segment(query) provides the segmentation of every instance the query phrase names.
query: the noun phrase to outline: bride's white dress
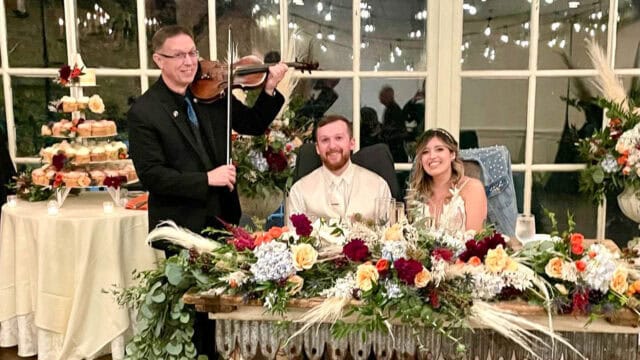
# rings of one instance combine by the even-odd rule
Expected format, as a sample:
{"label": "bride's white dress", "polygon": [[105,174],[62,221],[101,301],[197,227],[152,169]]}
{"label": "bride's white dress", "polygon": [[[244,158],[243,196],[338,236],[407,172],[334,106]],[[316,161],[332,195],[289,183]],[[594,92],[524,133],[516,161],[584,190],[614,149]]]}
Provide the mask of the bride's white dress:
{"label": "bride's white dress", "polygon": [[452,195],[451,200],[447,203],[443,204],[442,210],[440,214],[431,214],[429,206],[425,206],[426,216],[432,218],[436,224],[433,225],[436,230],[442,231],[453,236],[463,236],[466,230],[466,219],[465,204],[464,200],[460,194],[461,191],[468,181],[468,180],[458,187],[454,187],[449,190]]}

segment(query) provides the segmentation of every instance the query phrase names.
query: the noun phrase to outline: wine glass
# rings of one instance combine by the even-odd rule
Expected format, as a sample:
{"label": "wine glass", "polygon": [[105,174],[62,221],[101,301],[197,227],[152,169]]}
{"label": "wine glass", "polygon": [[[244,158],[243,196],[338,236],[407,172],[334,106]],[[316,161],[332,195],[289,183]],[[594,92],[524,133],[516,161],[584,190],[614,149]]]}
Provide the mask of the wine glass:
{"label": "wine glass", "polygon": [[389,226],[393,220],[392,217],[395,218],[395,214],[391,214],[393,210],[395,213],[395,199],[386,197],[375,198],[375,209],[374,207],[375,224],[380,228],[384,228]]}
{"label": "wine glass", "polygon": [[518,214],[516,222],[515,234],[520,243],[524,245],[534,239],[536,231],[535,226],[535,219],[534,215],[530,214]]}

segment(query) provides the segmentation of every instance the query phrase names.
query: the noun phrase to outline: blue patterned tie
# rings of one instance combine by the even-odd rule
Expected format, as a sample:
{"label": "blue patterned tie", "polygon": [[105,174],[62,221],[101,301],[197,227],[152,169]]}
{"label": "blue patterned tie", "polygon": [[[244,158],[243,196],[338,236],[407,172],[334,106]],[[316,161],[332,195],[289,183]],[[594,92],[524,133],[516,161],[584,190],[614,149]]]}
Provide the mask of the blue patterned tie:
{"label": "blue patterned tie", "polygon": [[197,117],[192,104],[191,103],[189,96],[185,96],[185,101],[187,104],[187,112],[188,118],[192,126],[193,126],[195,130],[199,130],[199,125]]}

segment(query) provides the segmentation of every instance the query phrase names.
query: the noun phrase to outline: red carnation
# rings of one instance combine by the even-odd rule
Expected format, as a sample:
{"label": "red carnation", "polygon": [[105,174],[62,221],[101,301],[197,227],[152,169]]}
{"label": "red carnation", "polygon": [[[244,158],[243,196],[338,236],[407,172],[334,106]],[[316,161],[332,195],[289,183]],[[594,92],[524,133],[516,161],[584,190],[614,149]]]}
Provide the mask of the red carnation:
{"label": "red carnation", "polygon": [[573,293],[572,300],[572,312],[575,316],[580,314],[585,315],[588,313],[589,297],[589,293],[585,289],[581,291],[577,291]]}
{"label": "red carnation", "polygon": [[292,223],[296,230],[296,234],[300,236],[310,236],[312,232],[313,228],[312,227],[311,222],[306,215],[302,214],[292,214],[290,217]]}
{"label": "red carnation", "polygon": [[360,262],[365,261],[369,254],[369,250],[364,241],[359,239],[355,239],[343,246],[343,252],[348,259],[355,262]]}
{"label": "red carnation", "polygon": [[448,262],[451,261],[452,257],[453,257],[453,253],[451,250],[444,248],[437,248],[432,251],[431,256],[437,259],[440,259]]}
{"label": "red carnation", "polygon": [[264,152],[264,156],[267,161],[270,171],[277,172],[281,172],[286,169],[288,165],[288,161],[285,155],[282,151],[275,152],[270,148]]}
{"label": "red carnation", "polygon": [[423,267],[420,262],[412,259],[408,260],[403,258],[400,258],[394,262],[394,268],[396,269],[399,279],[409,285],[414,285],[415,275],[422,271]]}

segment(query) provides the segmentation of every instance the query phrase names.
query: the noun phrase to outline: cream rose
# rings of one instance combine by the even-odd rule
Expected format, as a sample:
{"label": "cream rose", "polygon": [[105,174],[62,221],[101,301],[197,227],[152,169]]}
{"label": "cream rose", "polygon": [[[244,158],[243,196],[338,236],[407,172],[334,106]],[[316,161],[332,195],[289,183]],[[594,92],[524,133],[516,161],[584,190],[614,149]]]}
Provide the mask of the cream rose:
{"label": "cream rose", "polygon": [[431,274],[427,269],[423,268],[423,270],[417,274],[416,275],[414,279],[414,283],[417,288],[422,288],[426,286],[431,280],[432,278]]}
{"label": "cream rose", "polygon": [[555,278],[562,279],[563,269],[564,263],[562,259],[558,257],[553,257],[555,258],[550,259],[546,266],[545,267],[545,273],[549,276]]}
{"label": "cream rose", "polygon": [[304,279],[301,277],[297,275],[291,275],[287,280],[288,283],[292,285],[291,290],[290,288],[289,293],[290,295],[294,295],[298,293],[302,288],[304,283]]}
{"label": "cream rose", "polygon": [[318,254],[316,250],[312,246],[308,244],[302,244],[298,245],[291,246],[292,257],[293,259],[294,265],[297,271],[310,269],[316,262]]}
{"label": "cream rose", "polygon": [[615,270],[610,284],[610,288],[614,291],[618,293],[623,294],[627,290],[628,286],[627,278],[628,276],[627,271],[620,267]]}
{"label": "cream rose", "polygon": [[517,263],[512,260],[500,244],[497,248],[489,250],[485,259],[485,264],[487,268],[490,272],[497,273],[503,271],[513,271],[517,270]]}
{"label": "cream rose", "polygon": [[105,107],[103,101],[100,96],[96,94],[96,95],[91,96],[89,99],[88,106],[91,112],[96,113],[103,113],[105,109]]}
{"label": "cream rose", "polygon": [[51,136],[52,134],[52,132],[50,128],[46,125],[42,125],[41,130],[41,136]]}
{"label": "cream rose", "polygon": [[375,266],[369,263],[365,263],[358,266],[356,274],[356,286],[360,289],[364,291],[371,290],[374,284],[378,282],[379,275]]}
{"label": "cream rose", "polygon": [[384,239],[388,241],[398,241],[402,240],[403,236],[402,235],[402,228],[400,224],[395,224],[385,230]]}

